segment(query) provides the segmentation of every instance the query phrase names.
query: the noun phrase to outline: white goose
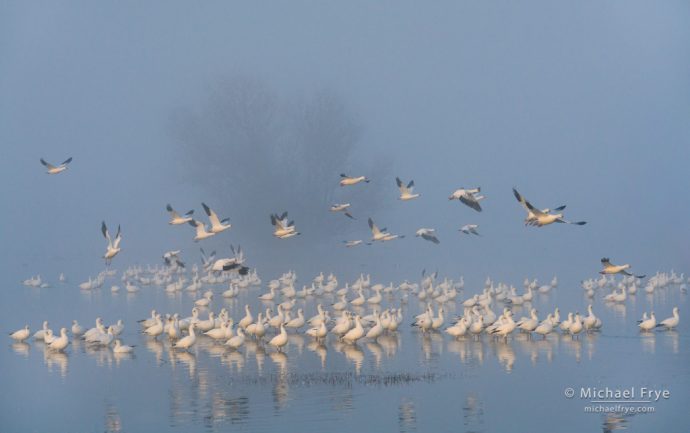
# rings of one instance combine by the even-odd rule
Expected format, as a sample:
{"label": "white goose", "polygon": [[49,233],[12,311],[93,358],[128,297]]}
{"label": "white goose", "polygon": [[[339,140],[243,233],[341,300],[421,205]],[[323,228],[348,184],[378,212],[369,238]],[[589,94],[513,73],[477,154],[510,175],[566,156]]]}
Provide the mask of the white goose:
{"label": "white goose", "polygon": [[[543,210],[535,208],[532,204],[519,194],[515,188],[513,188],[513,192],[516,198],[528,212],[528,216],[525,220],[526,225],[541,227],[555,223],[563,223],[577,225],[585,225],[587,221],[580,221],[574,222],[568,221],[563,218],[564,214],[560,213],[552,214],[550,209],[545,209]],[[558,212],[566,208],[562,206],[555,209],[554,210]]]}
{"label": "white goose", "polygon": [[415,237],[421,237],[425,240],[432,242],[435,244],[439,244],[440,242],[436,235],[436,233],[435,229],[431,228],[421,228],[416,231]]}
{"label": "white goose", "polygon": [[60,337],[54,338],[52,342],[48,345],[51,350],[61,351],[66,348],[69,344],[69,339],[67,335],[67,329],[63,327],[60,331]]}
{"label": "white goose", "polygon": [[194,345],[196,341],[196,337],[195,332],[196,324],[192,323],[189,327],[189,335],[186,336],[177,341],[172,347],[186,350],[190,348]]}
{"label": "white goose", "polygon": [[468,189],[462,188],[456,190],[449,196],[449,200],[458,200],[469,207],[479,212],[483,211],[479,203],[480,200],[484,199],[485,196],[479,195],[481,188],[477,187],[477,188]]}
{"label": "white goose", "polygon": [[[629,264],[619,265],[615,265],[611,264],[609,258],[602,258],[601,262],[604,267],[604,269],[598,272],[603,275],[611,275],[621,273],[627,276],[634,276],[626,270],[632,266]],[[645,278],[646,275],[633,275],[639,279]]]}
{"label": "white goose", "polygon": [[105,253],[103,257],[105,260],[107,265],[109,265],[114,257],[121,251],[120,244],[122,238],[121,233],[120,226],[118,225],[117,233],[114,239],[112,240],[104,220],[101,227],[102,234],[108,242],[107,248]]}
{"label": "white goose", "polygon": [[193,219],[187,223],[196,228],[196,233],[193,239],[196,242],[209,238],[216,235],[216,233],[207,231],[204,223],[200,221]]}
{"label": "white goose", "polygon": [[364,176],[354,177],[352,177],[347,175],[343,173],[340,174],[341,179],[340,182],[340,186],[346,186],[355,185],[361,182],[369,183],[371,181]]}
{"label": "white goose", "polygon": [[231,228],[231,224],[229,222],[229,218],[227,218],[220,220],[216,213],[211,209],[204,203],[202,203],[202,206],[209,219],[210,224],[211,222],[210,232],[216,234],[220,233]]}
{"label": "white goose", "polygon": [[673,313],[672,317],[670,317],[661,321],[660,323],[655,326],[659,327],[664,327],[668,330],[672,329],[678,326],[680,318],[679,315],[679,311],[678,307],[674,307],[673,309]]}
{"label": "white goose", "polygon": [[31,334],[30,335],[30,330],[28,325],[25,325],[25,327],[14,332],[10,334],[10,338],[18,342],[21,342],[27,339]]}
{"label": "white goose", "polygon": [[359,314],[355,318],[355,324],[354,328],[350,329],[342,338],[343,341],[349,344],[354,344],[365,335],[364,330],[361,323]]}
{"label": "white goose", "polygon": [[171,218],[169,222],[170,225],[179,225],[191,222],[194,218],[192,217],[194,210],[189,211],[182,216],[172,208],[171,204],[167,204],[166,209],[170,214]]}
{"label": "white goose", "polygon": [[642,320],[638,325],[641,331],[649,331],[656,327],[657,321],[656,323],[656,318],[654,312],[651,312],[651,313],[648,319]]}
{"label": "white goose", "polygon": [[58,174],[64,171],[68,168],[68,164],[72,161],[73,157],[70,157],[58,166],[53,165],[47,162],[42,158],[40,160],[41,164],[45,166],[47,168],[47,172],[45,173],[53,175]]}
{"label": "white goose", "polygon": [[280,352],[282,352],[282,348],[288,343],[288,337],[287,333],[283,324],[281,322],[280,327],[280,333],[272,338],[269,342],[269,346],[270,345],[274,347]]}
{"label": "white goose", "polygon": [[420,196],[419,192],[418,194],[413,193],[414,187],[414,180],[410,180],[410,182],[406,185],[402,182],[400,178],[396,177],[396,183],[400,191],[399,200],[408,201],[419,197]]}

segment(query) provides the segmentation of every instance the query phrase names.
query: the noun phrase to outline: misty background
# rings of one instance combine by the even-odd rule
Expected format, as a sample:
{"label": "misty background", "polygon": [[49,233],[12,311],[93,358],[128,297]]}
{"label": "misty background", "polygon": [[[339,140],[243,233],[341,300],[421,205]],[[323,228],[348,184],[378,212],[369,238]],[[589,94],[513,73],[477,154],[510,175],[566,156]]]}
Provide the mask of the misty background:
{"label": "misty background", "polygon": [[[686,2],[437,2],[422,5],[414,2],[278,2],[268,4],[165,2],[92,3],[4,2],[0,6],[0,150],[2,157],[2,266],[6,274],[28,276],[38,273],[53,283],[63,269],[74,283],[102,270],[105,242],[99,231],[101,220],[123,229],[122,251],[112,265],[119,270],[136,263],[158,263],[165,250],[182,249],[186,261],[198,261],[198,247],[229,254],[230,243],[243,245],[249,261],[267,279],[291,268],[305,279],[322,270],[348,279],[363,271],[383,280],[417,278],[423,267],[478,283],[488,275],[516,283],[526,276],[549,278],[555,273],[571,283],[596,274],[602,255],[617,263],[631,263],[638,274],[670,269],[686,270],[690,257],[687,190],[690,179],[690,5]],[[234,224],[231,230],[195,245],[191,226],[169,227],[165,204],[203,216],[202,200]],[[538,207],[567,204],[566,219],[589,221],[585,227],[557,225],[537,229],[523,227],[524,212],[511,193],[513,185]],[[345,249],[341,240],[370,238],[366,220],[370,216],[381,226],[408,238],[378,245]],[[286,240],[273,239],[269,213],[287,210],[303,235]],[[447,198],[453,189],[480,185],[486,197],[482,214]],[[420,199],[399,203],[395,177],[415,182]],[[48,177],[38,158],[57,163],[74,156],[68,172]],[[372,183],[343,189],[338,186],[340,172],[370,177]],[[436,227],[441,242],[438,246],[414,237],[417,228]],[[327,210],[334,202],[351,202],[356,222]],[[479,224],[480,237],[461,236],[456,229],[467,223]]]}

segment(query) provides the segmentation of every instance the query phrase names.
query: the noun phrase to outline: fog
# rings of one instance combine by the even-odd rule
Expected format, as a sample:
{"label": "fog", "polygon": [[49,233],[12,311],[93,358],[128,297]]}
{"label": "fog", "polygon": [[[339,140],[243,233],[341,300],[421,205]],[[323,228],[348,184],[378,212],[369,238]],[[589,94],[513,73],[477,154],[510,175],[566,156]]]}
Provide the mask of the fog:
{"label": "fog", "polygon": [[[182,249],[185,260],[198,260],[198,247],[228,253],[230,243],[243,245],[250,265],[272,275],[293,268],[306,277],[323,270],[349,276],[365,271],[386,279],[416,278],[424,268],[479,282],[489,275],[506,280],[561,275],[573,283],[595,274],[602,256],[633,265],[637,273],[686,268],[690,257],[687,192],[690,157],[690,6],[685,2],[439,2],[423,5],[413,2],[286,2],[270,4],[191,3],[167,2],[90,2],[4,2],[0,7],[0,137],[2,152],[2,267],[54,279],[62,268],[81,279],[100,271],[105,244],[99,230],[101,221],[123,228],[122,250],[112,265],[120,269],[135,263],[157,263],[165,250]],[[264,166],[237,165],[258,150],[222,130],[228,115],[216,111],[219,102],[235,100],[223,83],[250,83],[272,98],[277,132],[260,144],[274,162]],[[352,128],[351,140],[318,140],[339,135],[298,135],[295,120],[325,94],[339,110],[333,118]],[[232,230],[195,245],[191,226],[169,227],[165,204],[203,216],[202,201],[233,222]],[[511,193],[513,186],[540,208],[567,204],[566,218],[589,221],[586,226],[555,225],[537,229],[523,226],[524,212]],[[367,217],[407,238],[348,250],[339,241],[370,238]],[[302,235],[286,240],[273,239],[268,213],[288,211]],[[448,198],[453,189],[480,185],[486,197],[481,214]],[[404,203],[397,200],[396,176],[414,181],[421,198]],[[324,155],[324,170],[308,151],[288,158],[283,153],[307,141]],[[74,156],[69,171],[48,177],[38,158],[57,163]],[[343,189],[338,186],[340,172],[370,177],[371,183]],[[351,201],[356,221],[328,212],[328,202]],[[436,227],[441,243],[437,246],[413,236],[418,227]],[[466,223],[477,223],[482,237],[465,237],[456,230]],[[213,145],[220,158],[196,158],[210,153]],[[316,206],[304,198],[319,195]]]}

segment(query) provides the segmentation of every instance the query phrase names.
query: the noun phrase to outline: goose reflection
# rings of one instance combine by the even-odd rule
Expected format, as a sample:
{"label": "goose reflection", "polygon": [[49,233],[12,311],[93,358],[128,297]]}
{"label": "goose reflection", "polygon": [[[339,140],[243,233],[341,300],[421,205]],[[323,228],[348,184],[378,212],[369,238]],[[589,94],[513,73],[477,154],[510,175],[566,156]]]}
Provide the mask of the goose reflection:
{"label": "goose reflection", "polygon": [[366,347],[373,356],[374,364],[377,370],[380,368],[383,354],[383,350],[380,344],[374,341],[375,342],[367,342]]}
{"label": "goose reflection", "polygon": [[303,352],[305,341],[304,337],[300,334],[288,334],[288,344],[291,351],[294,348],[296,348],[299,355],[301,355]]}
{"label": "goose reflection", "polygon": [[235,370],[238,373],[242,372],[245,362],[245,356],[241,352],[237,351],[227,351],[221,358],[221,364],[227,367],[231,371]]}
{"label": "goose reflection", "polygon": [[392,334],[382,335],[378,337],[377,342],[384,350],[385,354],[387,358],[391,358],[395,356],[399,346],[399,341],[400,337],[397,332]]}
{"label": "goose reflection", "polygon": [[656,332],[640,332],[640,336],[642,344],[642,348],[643,352],[651,354],[655,354],[656,338]]}
{"label": "goose reflection", "polygon": [[463,407],[463,423],[468,431],[482,431],[481,427],[484,423],[484,408],[483,403],[475,394],[471,393],[466,397],[464,406]]}
{"label": "goose reflection", "polygon": [[65,379],[68,369],[68,356],[65,352],[57,351],[46,350],[44,353],[44,363],[48,369],[48,371],[52,373],[54,368],[59,369],[60,376]]}
{"label": "goose reflection", "polygon": [[326,345],[321,342],[317,342],[316,340],[312,340],[307,346],[307,349],[315,353],[319,357],[321,364],[322,372],[325,368],[327,355],[328,351]]}
{"label": "goose reflection", "polygon": [[568,335],[561,335],[561,342],[565,345],[567,350],[570,355],[574,356],[576,362],[578,363],[581,361],[582,349],[582,340],[578,339],[573,339]]}
{"label": "goose reflection", "polygon": [[113,353],[113,355],[115,362],[116,367],[119,367],[121,362],[125,361],[126,360],[131,360],[135,358],[135,356],[132,351],[127,353]]}
{"label": "goose reflection", "polygon": [[28,357],[30,350],[30,346],[28,343],[24,342],[20,342],[16,343],[13,343],[11,346],[12,350],[17,354],[26,357],[24,358]]}
{"label": "goose reflection", "polygon": [[145,343],[147,350],[154,354],[156,359],[156,363],[159,367],[163,363],[164,347],[163,343],[157,340],[150,339],[146,339]]}
{"label": "goose reflection", "polygon": [[170,360],[171,366],[174,370],[177,361],[186,366],[188,370],[189,377],[192,378],[195,376],[196,370],[196,356],[194,352],[186,351],[170,351]]}
{"label": "goose reflection", "polygon": [[118,433],[122,431],[122,425],[121,418],[118,411],[116,407],[112,405],[107,405],[105,413],[105,433]]}
{"label": "goose reflection", "polygon": [[499,362],[504,368],[509,374],[512,370],[516,358],[514,350],[511,345],[507,342],[503,340],[498,340],[492,343],[495,354]]}
{"label": "goose reflection", "polygon": [[665,343],[670,344],[671,350],[673,354],[679,354],[679,339],[678,332],[674,329],[665,332],[663,336]]}
{"label": "goose reflection", "polygon": [[269,356],[278,369],[278,375],[283,376],[287,373],[288,361],[288,355],[283,352],[269,352]]}

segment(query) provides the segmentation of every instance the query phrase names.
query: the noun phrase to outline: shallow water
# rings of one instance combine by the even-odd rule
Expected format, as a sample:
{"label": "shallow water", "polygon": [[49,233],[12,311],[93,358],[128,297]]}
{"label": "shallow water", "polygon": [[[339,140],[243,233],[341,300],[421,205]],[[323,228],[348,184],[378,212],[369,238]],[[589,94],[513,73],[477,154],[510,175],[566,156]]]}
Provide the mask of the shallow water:
{"label": "shallow water", "polygon": [[[203,338],[189,353],[172,351],[167,340],[154,341],[141,335],[136,320],[150,316],[150,308],[188,316],[195,296],[185,292],[169,295],[161,288],[146,285],[137,294],[111,293],[108,287],[121,281],[110,278],[101,290],[79,291],[76,279],[44,289],[26,288],[17,283],[30,275],[17,275],[4,281],[5,296],[0,317],[0,329],[9,332],[28,323],[34,333],[46,318],[55,332],[75,319],[88,328],[99,315],[109,324],[123,318],[126,328],[120,339],[136,346],[133,356],[115,356],[110,349],[95,349],[75,340],[64,354],[47,352],[41,343],[12,344],[8,338],[0,352],[0,389],[0,432],[102,431],[111,432],[159,431],[182,432],[248,431],[255,432],[292,431],[460,432],[535,431],[575,432],[625,430],[632,432],[685,432],[690,422],[686,407],[690,401],[690,322],[682,317],[688,298],[673,285],[649,295],[639,293],[620,305],[606,305],[598,292],[593,308],[604,323],[603,332],[573,338],[554,334],[545,340],[515,334],[507,341],[487,338],[454,340],[443,334],[424,335],[408,325],[426,305],[412,298],[404,308],[405,320],[398,333],[352,346],[340,344],[331,338],[324,344],[315,344],[306,336],[292,335],[284,355],[250,342],[237,353]],[[616,415],[584,412],[591,399],[565,398],[565,388],[596,387],[616,388],[645,387],[670,391],[670,398],[647,404],[655,413]],[[587,302],[575,281],[569,288],[565,283],[548,295],[536,295],[533,303],[541,318],[558,305],[562,311],[586,311]],[[273,304],[257,301],[257,295],[266,291],[264,287],[243,290],[238,299],[224,300],[220,295],[225,286],[211,286],[217,295],[210,308],[216,312],[225,306],[236,320],[244,315],[243,306],[249,302],[255,313]],[[681,309],[681,323],[677,331],[640,334],[635,323],[642,313],[653,308],[659,319],[669,316],[673,305]],[[330,305],[333,296],[296,301],[307,317],[314,315],[316,304]],[[446,304],[447,317],[461,312],[462,307]],[[528,313],[528,305],[514,309],[516,318]],[[384,296],[383,308],[400,302]],[[459,299],[480,291],[466,287]],[[265,285],[272,276],[262,275]]]}

